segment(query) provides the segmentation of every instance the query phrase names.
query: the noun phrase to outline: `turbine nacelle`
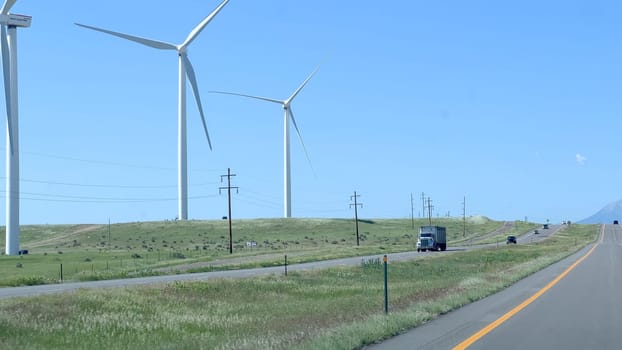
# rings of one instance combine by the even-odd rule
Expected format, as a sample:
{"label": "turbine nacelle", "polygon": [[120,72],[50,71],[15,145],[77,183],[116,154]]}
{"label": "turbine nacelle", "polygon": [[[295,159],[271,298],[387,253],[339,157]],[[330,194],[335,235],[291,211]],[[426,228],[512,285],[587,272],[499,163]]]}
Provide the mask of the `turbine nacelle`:
{"label": "turbine nacelle", "polygon": [[287,100],[281,100],[263,97],[223,91],[210,91],[211,93],[215,93],[241,96],[280,104],[285,112],[284,113],[285,122],[284,143],[284,212],[284,216],[287,218],[291,217],[291,188],[290,173],[289,128],[289,121],[291,121],[300,141],[309,165],[313,168],[299,129],[297,125],[291,105],[296,97],[316,73],[320,69],[317,67],[294,92]]}
{"label": "turbine nacelle", "polygon": [[25,28],[30,27],[32,19],[32,17],[30,16],[15,14],[8,14],[4,15],[0,14],[0,24],[5,25],[18,27]]}

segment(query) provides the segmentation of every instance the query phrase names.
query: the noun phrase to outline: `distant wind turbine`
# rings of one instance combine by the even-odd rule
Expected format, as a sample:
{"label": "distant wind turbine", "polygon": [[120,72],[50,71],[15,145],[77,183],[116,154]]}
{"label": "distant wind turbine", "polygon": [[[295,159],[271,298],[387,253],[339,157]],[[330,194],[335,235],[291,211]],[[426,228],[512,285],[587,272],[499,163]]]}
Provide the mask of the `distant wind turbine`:
{"label": "distant wind turbine", "polygon": [[17,15],[8,13],[17,0],[6,0],[0,10],[0,45],[2,53],[2,60],[5,96],[7,119],[6,176],[6,242],[5,251],[6,255],[19,255],[19,237],[20,233],[19,218],[19,202],[20,198],[19,187],[19,144],[18,121],[17,38],[17,27],[24,28],[31,26],[31,16]]}
{"label": "distant wind turbine", "polygon": [[291,120],[297,133],[307,159],[311,163],[299,129],[296,123],[292,109],[291,104],[295,97],[297,96],[319,69],[319,67],[314,70],[294,92],[290,97],[285,100],[281,100],[262,97],[237,93],[220,91],[210,91],[210,93],[215,93],[240,96],[281,104],[284,110],[284,218],[291,218],[291,180],[290,157],[290,145],[289,120]]}
{"label": "distant wind turbine", "polygon": [[197,36],[207,25],[222,9],[230,0],[223,0],[221,4],[199,23],[191,32],[183,43],[176,45],[170,43],[143,38],[81,24],[74,23],[79,26],[112,35],[158,49],[177,51],[179,58],[178,105],[178,218],[181,220],[187,220],[188,216],[187,166],[186,98],[186,76],[188,77],[200,114],[204,130],[211,151],[212,148],[211,141],[208,132],[198,88],[195,73],[187,53],[188,47]]}

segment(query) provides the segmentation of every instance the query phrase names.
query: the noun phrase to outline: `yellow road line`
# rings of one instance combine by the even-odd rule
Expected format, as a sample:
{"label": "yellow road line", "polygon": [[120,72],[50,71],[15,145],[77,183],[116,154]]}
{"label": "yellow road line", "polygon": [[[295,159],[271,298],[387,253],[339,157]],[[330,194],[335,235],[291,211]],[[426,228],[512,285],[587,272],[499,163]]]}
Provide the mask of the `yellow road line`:
{"label": "yellow road line", "polygon": [[522,310],[559,282],[562,279],[572,270],[589,256],[595,249],[598,245],[602,243],[604,235],[604,224],[601,227],[600,237],[597,243],[584,255],[548,284],[533,295],[511,310],[465,340],[453,348],[453,350],[464,350],[499,326]]}

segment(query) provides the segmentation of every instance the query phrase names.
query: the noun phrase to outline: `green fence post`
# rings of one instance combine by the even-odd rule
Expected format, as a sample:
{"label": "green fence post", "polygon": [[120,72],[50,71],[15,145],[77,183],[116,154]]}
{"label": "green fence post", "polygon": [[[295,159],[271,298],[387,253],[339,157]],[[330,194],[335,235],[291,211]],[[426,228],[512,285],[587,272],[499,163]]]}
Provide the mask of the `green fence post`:
{"label": "green fence post", "polygon": [[389,313],[388,312],[388,267],[387,269],[388,263],[388,259],[387,255],[384,255],[383,259],[384,263],[384,304],[385,314]]}

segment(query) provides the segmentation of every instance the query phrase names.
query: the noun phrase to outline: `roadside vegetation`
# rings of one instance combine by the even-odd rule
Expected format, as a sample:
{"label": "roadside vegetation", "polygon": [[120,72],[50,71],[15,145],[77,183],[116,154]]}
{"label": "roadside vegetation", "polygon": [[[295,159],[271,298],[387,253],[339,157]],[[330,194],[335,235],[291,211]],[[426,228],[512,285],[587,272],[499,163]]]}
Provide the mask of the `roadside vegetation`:
{"label": "roadside vegetation", "polygon": [[540,243],[492,247],[475,251],[431,253],[424,258],[389,264],[389,315],[383,313],[383,265],[377,260],[362,261],[360,266],[334,268],[318,271],[266,276],[257,278],[213,280],[202,282],[182,282],[142,287],[80,291],[64,294],[12,299],[0,301],[0,348],[59,349],[107,348],[114,349],[357,349],[421,324],[451,310],[500,290],[520,279],[577,251],[597,238],[600,228],[595,225],[572,225]]}
{"label": "roadside vegetation", "polygon": [[[105,225],[42,225],[22,227],[21,248],[29,251],[29,255],[0,257],[0,286],[13,286],[58,283],[62,276],[64,281],[83,281],[147,276],[185,272],[196,272],[282,265],[287,254],[289,264],[346,257],[414,250],[419,226],[429,224],[423,219],[401,219],[359,220],[360,247],[356,245],[354,220],[346,219],[253,219],[233,221],[233,254],[229,254],[229,241],[228,222],[223,220],[203,221],[172,221],[132,223]],[[447,227],[449,245],[488,234],[502,227],[504,223],[490,220],[484,217],[470,217],[464,223],[461,219],[449,218],[435,218],[433,224]],[[515,223],[521,227],[529,224]]]}

